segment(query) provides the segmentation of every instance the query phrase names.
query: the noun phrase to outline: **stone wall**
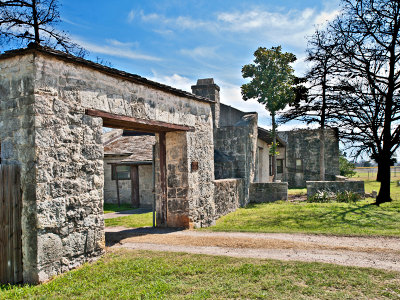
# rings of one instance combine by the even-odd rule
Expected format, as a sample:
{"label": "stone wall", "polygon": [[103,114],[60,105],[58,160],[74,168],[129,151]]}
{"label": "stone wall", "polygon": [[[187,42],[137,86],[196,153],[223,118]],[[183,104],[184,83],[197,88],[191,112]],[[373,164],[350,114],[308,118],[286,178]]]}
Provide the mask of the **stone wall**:
{"label": "stone wall", "polygon": [[246,205],[248,202],[250,183],[254,181],[257,146],[257,114],[243,116],[243,119],[234,126],[220,127],[217,131],[214,139],[215,147],[215,159],[214,163],[215,167],[215,178],[219,179],[240,178],[244,179],[243,188],[244,189],[243,198],[241,205]]}
{"label": "stone wall", "polygon": [[[183,92],[169,92],[159,85],[131,76],[116,74],[113,70],[89,64],[53,51],[41,50],[26,50],[0,56],[0,91],[1,95],[0,136],[2,147],[2,159],[5,164],[20,164],[22,169],[21,181],[24,190],[23,215],[23,257],[25,282],[37,282],[47,280],[52,276],[78,266],[84,262],[97,257],[103,252],[104,244],[103,197],[103,163],[102,119],[85,115],[85,109],[95,109],[119,115],[195,127],[193,132],[167,133],[168,179],[168,189],[177,193],[168,200],[172,218],[186,219],[184,225],[188,227],[192,223],[198,226],[208,226],[214,219],[214,191],[213,138],[210,102],[194,99]],[[199,166],[196,172],[189,173],[189,167],[192,161],[197,161]],[[171,165],[179,162],[174,170]],[[173,178],[179,178],[176,186]]]}
{"label": "stone wall", "polygon": [[[112,179],[112,163],[118,163],[127,156],[115,156],[113,157],[105,157],[104,160],[104,203],[111,203],[116,204],[118,203],[116,185],[116,181]],[[131,187],[131,179],[128,180],[119,180],[119,189],[120,203],[127,204],[132,204]]]}
{"label": "stone wall", "polygon": [[[320,143],[319,130],[296,130],[292,131],[278,132],[279,137],[286,143],[286,170],[287,172],[282,179],[289,183],[289,188],[296,188],[305,187],[307,181],[312,181],[319,180],[319,163]],[[335,180],[335,175],[339,175],[339,145],[337,131],[332,129],[326,129],[325,134],[325,152],[326,180]],[[296,168],[296,159],[300,159],[302,162],[302,168]]]}
{"label": "stone wall", "polygon": [[267,183],[252,183],[250,186],[250,192],[249,201],[253,203],[259,203],[272,202],[280,200],[288,200],[288,183],[284,182],[280,183],[274,182],[269,182]]}
{"label": "stone wall", "polygon": [[215,207],[215,220],[231,212],[233,212],[240,207],[242,196],[243,198],[243,185],[244,179],[221,179],[213,181],[215,187],[214,191]]}
{"label": "stone wall", "polygon": [[360,194],[360,195],[364,196],[365,192],[364,181],[307,181],[307,196],[308,198],[314,195],[320,191],[324,191],[336,193],[347,191],[349,191]]}
{"label": "stone wall", "polygon": [[238,122],[247,114],[249,114],[248,112],[244,112],[230,106],[224,104],[220,104],[220,114],[219,127],[233,126]]}
{"label": "stone wall", "polygon": [[[153,182],[152,165],[138,165],[139,185],[139,191],[140,207],[147,208],[151,208],[153,204],[154,193],[153,192]],[[110,203],[117,204],[118,202],[116,186],[116,181],[112,179],[112,163],[120,163],[122,159],[126,159],[126,156],[116,156],[110,157],[108,156],[104,158],[104,203]],[[119,191],[120,203],[125,204],[132,204],[132,183],[130,179],[126,180],[119,180]]]}

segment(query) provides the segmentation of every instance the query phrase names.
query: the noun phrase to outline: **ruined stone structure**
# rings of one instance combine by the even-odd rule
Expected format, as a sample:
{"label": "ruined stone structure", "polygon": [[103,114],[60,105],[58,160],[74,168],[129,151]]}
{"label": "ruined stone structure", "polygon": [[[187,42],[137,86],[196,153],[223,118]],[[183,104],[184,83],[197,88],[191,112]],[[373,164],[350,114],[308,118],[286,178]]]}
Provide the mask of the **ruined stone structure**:
{"label": "ruined stone structure", "polygon": [[[320,145],[319,130],[300,129],[291,131],[278,132],[279,137],[285,142],[285,167],[286,169],[282,180],[289,182],[289,188],[302,188],[306,186],[306,181],[314,181],[319,180],[319,157]],[[335,176],[339,174],[339,143],[337,130],[331,129],[325,129],[325,170],[326,168],[325,179],[328,181],[335,181]]]}
{"label": "ruined stone structure", "polygon": [[[192,94],[127,73],[100,65],[51,49],[33,45],[27,48],[0,54],[0,121],[1,163],[21,166],[21,183],[23,192],[22,237],[23,277],[25,282],[38,283],[100,256],[104,250],[104,222],[103,217],[104,183],[104,164],[103,126],[156,135],[152,170],[158,227],[209,227],[218,218],[261,197],[265,201],[284,199],[288,184],[270,184],[263,182],[267,178],[268,144],[263,138],[258,141],[257,114],[243,112],[219,103],[219,88],[212,79],[201,79],[194,85]],[[288,171],[294,162],[288,156],[294,153],[314,170],[318,168],[311,160],[318,146],[315,136],[288,134],[281,136],[286,145],[285,155]],[[310,178],[305,172],[303,178],[287,177],[297,183]],[[329,164],[327,171],[336,169]],[[260,170],[257,161],[265,166]]]}
{"label": "ruined stone structure", "polygon": [[269,182],[267,183],[252,183],[250,187],[250,197],[249,202],[255,203],[259,203],[272,202],[279,200],[288,200],[288,182]]}
{"label": "ruined stone structure", "polygon": [[153,147],[155,143],[155,139],[154,135],[125,131],[118,129],[114,129],[103,134],[104,154],[104,203],[118,203],[129,204],[133,207],[152,208],[154,204],[153,162]]}
{"label": "ruined stone structure", "polygon": [[0,55],[0,135],[2,164],[20,164],[23,195],[22,235],[23,243],[23,276],[25,282],[39,282],[75,267],[102,254],[104,245],[103,196],[103,159],[102,126],[122,128],[156,133],[156,174],[157,226],[207,226],[215,220],[213,146],[211,101],[206,99],[147,80],[139,76],[125,73],[89,62],[57,51],[36,46],[30,48],[13,51]]}
{"label": "ruined stone structure", "polygon": [[193,94],[210,97],[216,101],[213,105],[214,117],[214,169],[215,179],[227,179],[238,178],[243,179],[243,197],[240,203],[242,206],[247,204],[249,200],[249,192],[251,183],[254,181],[257,146],[257,139],[258,117],[257,113],[245,113],[224,104],[220,104],[219,95],[219,86],[214,83],[213,79],[199,79],[196,86],[192,86]]}
{"label": "ruined stone structure", "polygon": [[365,193],[364,181],[355,181],[350,180],[346,181],[307,181],[306,186],[307,184],[307,196],[308,198],[314,195],[319,192],[328,192],[337,193],[346,191],[356,193],[364,197]]}

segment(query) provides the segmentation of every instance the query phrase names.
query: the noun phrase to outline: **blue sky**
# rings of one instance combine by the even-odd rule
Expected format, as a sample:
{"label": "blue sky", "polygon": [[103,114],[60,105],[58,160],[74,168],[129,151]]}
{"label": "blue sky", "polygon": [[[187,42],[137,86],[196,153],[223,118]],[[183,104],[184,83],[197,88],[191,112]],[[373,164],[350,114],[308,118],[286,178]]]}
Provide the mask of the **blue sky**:
{"label": "blue sky", "polygon": [[[297,74],[301,75],[306,66],[303,61],[307,44],[306,36],[313,34],[315,26],[335,17],[339,9],[339,1],[313,1],[309,0],[297,1],[288,0],[274,1],[199,0],[195,1],[159,0],[133,1],[123,0],[117,1],[61,0],[61,28],[69,32],[71,37],[90,52],[89,59],[94,60],[98,57],[110,62],[113,67],[129,72],[188,91],[198,78],[213,77],[221,89],[221,102],[246,111],[258,111],[260,125],[266,127],[270,126],[270,118],[263,106],[255,101],[241,101],[240,87],[245,81],[241,76],[241,66],[252,62],[254,51],[260,46],[269,48],[273,46],[281,45],[284,51],[295,53],[299,61],[293,65]],[[293,124],[279,128],[284,130],[289,126],[300,126]]]}

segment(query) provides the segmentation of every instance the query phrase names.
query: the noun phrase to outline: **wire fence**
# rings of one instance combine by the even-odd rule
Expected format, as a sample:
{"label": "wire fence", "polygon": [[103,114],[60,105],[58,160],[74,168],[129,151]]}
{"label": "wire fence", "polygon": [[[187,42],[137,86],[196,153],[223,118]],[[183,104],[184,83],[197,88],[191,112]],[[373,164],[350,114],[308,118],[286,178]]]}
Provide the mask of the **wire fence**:
{"label": "wire fence", "polygon": [[[357,178],[361,178],[365,180],[375,180],[377,175],[378,168],[376,167],[358,167],[353,170],[357,173],[354,177]],[[400,180],[400,166],[392,166],[391,169],[391,180]]]}

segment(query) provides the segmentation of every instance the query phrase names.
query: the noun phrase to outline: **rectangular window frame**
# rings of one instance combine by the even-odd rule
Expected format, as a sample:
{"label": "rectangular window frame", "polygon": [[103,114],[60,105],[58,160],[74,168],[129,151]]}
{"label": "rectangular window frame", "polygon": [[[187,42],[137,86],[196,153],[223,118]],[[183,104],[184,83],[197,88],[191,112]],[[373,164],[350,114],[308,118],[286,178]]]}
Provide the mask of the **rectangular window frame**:
{"label": "rectangular window frame", "polygon": [[276,160],[277,162],[277,174],[283,174],[283,168],[284,160],[282,159],[278,159]]}
{"label": "rectangular window frame", "polygon": [[[296,173],[304,173],[304,168],[303,159],[299,158],[296,158],[295,161],[295,169]],[[298,165],[298,163],[300,160],[300,165]]]}
{"label": "rectangular window frame", "polygon": [[124,172],[125,174],[126,172],[127,176],[124,176],[118,177],[118,181],[127,180],[131,180],[131,170],[130,165],[122,164],[113,164],[111,170],[112,171],[111,178],[112,180],[116,180],[117,178],[117,168],[120,167],[128,167],[128,170]]}

